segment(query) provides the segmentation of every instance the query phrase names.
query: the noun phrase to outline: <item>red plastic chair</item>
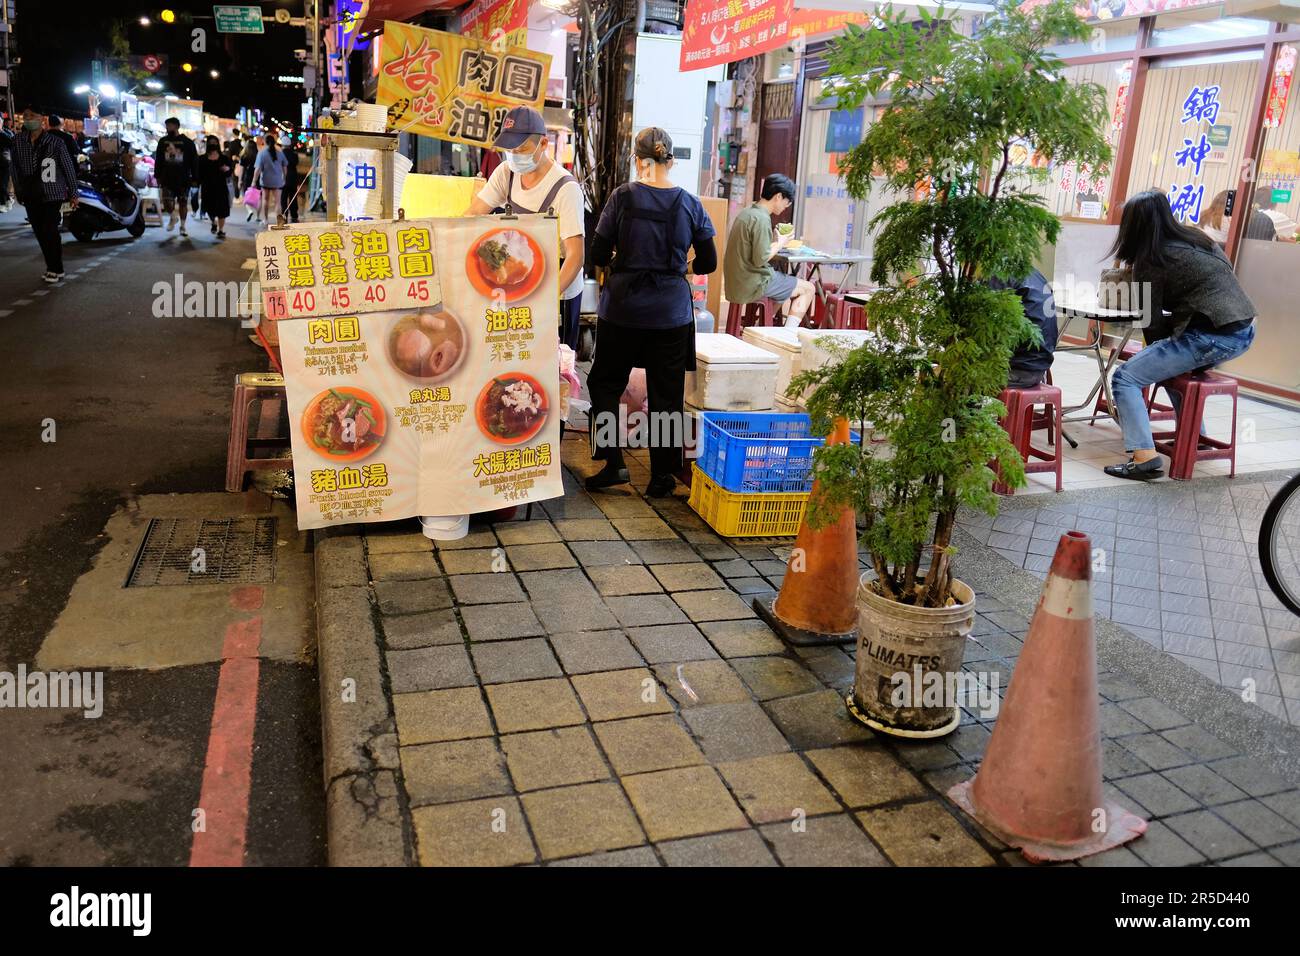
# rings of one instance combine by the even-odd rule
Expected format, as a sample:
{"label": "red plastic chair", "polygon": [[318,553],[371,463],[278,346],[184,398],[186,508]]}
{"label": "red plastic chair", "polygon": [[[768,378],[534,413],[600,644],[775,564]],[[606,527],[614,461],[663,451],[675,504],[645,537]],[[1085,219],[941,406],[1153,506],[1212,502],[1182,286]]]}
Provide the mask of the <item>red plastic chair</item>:
{"label": "red plastic chair", "polygon": [[[1230,477],[1235,477],[1235,450],[1238,384],[1236,379],[1207,371],[1184,374],[1159,383],[1157,387],[1163,388],[1170,394],[1178,393],[1181,397],[1181,413],[1177,418],[1174,431],[1153,433],[1154,444],[1157,451],[1171,458],[1170,477],[1176,480],[1191,479],[1196,464],[1201,461],[1227,459],[1230,463]],[[1207,398],[1214,395],[1230,395],[1233,407],[1231,432],[1228,440],[1216,439],[1200,433]]]}
{"label": "red plastic chair", "polygon": [[[998,397],[1007,409],[1007,415],[1000,422],[1024,461],[1026,474],[1053,472],[1056,478],[1056,491],[1061,492],[1063,484],[1061,442],[1061,424],[1062,394],[1059,387],[1045,383],[1033,388],[1005,388]],[[1041,423],[1047,430],[1051,452],[1032,446],[1032,433]],[[1010,495],[1014,490],[1000,480],[1000,470],[994,465],[995,471],[999,471],[999,480],[995,481],[993,489],[997,494]],[[1036,412],[1039,406],[1045,407],[1043,412]]]}
{"label": "red plastic chair", "polygon": [[736,303],[729,303],[726,333],[741,338],[745,328],[756,325],[774,327],[783,324],[779,315],[779,303],[767,298],[763,298],[755,302],[746,304]]}

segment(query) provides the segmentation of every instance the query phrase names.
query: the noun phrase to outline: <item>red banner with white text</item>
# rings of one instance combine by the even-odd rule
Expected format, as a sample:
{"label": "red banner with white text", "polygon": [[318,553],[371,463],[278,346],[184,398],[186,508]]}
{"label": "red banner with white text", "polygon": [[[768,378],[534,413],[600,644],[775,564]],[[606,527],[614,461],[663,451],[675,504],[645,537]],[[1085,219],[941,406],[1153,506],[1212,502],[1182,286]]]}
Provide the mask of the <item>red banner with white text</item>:
{"label": "red banner with white text", "polygon": [[688,0],[685,12],[680,70],[688,71],[735,61],[758,55],[783,46],[795,45],[817,36],[838,31],[847,23],[865,24],[868,18],[862,14],[794,8],[794,0]]}

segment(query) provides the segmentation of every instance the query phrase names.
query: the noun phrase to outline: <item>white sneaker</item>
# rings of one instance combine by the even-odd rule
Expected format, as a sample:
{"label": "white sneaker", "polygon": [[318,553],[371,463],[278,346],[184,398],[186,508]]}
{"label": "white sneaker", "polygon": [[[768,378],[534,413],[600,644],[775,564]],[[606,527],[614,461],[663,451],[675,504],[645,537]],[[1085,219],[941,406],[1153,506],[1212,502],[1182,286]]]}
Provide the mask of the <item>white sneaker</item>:
{"label": "white sneaker", "polygon": [[179,236],[188,236],[188,232],[184,223],[181,223],[179,230]]}
{"label": "white sneaker", "polygon": [[170,217],[166,227],[168,231],[170,231],[175,228],[179,220],[178,214],[174,211],[170,215]]}

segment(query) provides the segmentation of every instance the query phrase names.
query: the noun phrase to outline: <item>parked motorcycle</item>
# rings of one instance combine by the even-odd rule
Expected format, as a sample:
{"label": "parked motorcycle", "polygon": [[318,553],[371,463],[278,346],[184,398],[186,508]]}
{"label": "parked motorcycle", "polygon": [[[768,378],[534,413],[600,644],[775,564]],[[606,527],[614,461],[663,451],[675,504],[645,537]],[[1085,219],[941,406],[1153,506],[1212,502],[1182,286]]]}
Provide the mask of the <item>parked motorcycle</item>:
{"label": "parked motorcycle", "polygon": [[146,228],[142,202],[138,191],[123,178],[120,165],[115,164],[100,169],[84,168],[79,170],[78,193],[79,204],[75,210],[65,211],[64,223],[77,241],[90,242],[100,233],[124,229],[134,238],[141,236]]}

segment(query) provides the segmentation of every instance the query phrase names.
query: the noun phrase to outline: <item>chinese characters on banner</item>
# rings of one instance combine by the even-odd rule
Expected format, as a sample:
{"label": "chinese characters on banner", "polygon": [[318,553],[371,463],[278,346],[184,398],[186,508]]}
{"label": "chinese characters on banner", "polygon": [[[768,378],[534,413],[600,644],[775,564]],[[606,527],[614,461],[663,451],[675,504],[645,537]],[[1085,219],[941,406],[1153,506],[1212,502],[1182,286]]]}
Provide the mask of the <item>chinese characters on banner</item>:
{"label": "chinese characters on banner", "polygon": [[[413,516],[477,513],[561,496],[558,349],[558,254],[555,221],[541,215],[505,220],[494,217],[371,223],[373,232],[392,242],[401,230],[414,230],[431,239],[430,301],[441,304],[371,311],[330,309],[324,314],[289,318],[278,323],[291,429],[299,528],[307,529],[346,523],[394,520]],[[259,253],[271,235],[288,248],[306,248],[317,283],[309,290],[319,299],[328,299],[319,239],[335,233],[296,227],[260,235]]]}
{"label": "chinese characters on banner", "polygon": [[377,102],[388,107],[391,129],[477,146],[491,146],[509,109],[520,105],[542,109],[551,56],[515,46],[498,49],[494,43],[386,21],[381,45]]}
{"label": "chinese characters on banner", "polygon": [[681,71],[694,70],[747,58],[793,43],[800,37],[805,39],[841,29],[846,23],[865,24],[869,18],[860,13],[837,13],[828,11],[795,9],[793,0],[688,0],[685,12],[680,64]]}
{"label": "chinese characters on banner", "polygon": [[289,230],[275,229],[258,234],[256,252],[261,282],[263,314],[274,321],[290,318],[392,309],[436,307],[441,299],[429,220],[303,225]]}
{"label": "chinese characters on banner", "polygon": [[526,46],[529,0],[476,0],[461,13],[460,34],[466,37],[512,46]]}
{"label": "chinese characters on banner", "polygon": [[377,219],[382,212],[383,178],[382,154],[379,150],[352,147],[338,149],[337,165],[339,178],[338,191],[338,219],[346,221],[369,220]]}
{"label": "chinese characters on banner", "polygon": [[1184,99],[1178,125],[1194,124],[1190,136],[1184,136],[1181,147],[1175,149],[1173,154],[1176,166],[1186,171],[1192,181],[1172,184],[1169,195],[1170,206],[1177,220],[1198,223],[1205,192],[1205,184],[1195,182],[1201,175],[1203,166],[1212,149],[1207,128],[1213,128],[1218,120],[1221,105],[1219,101],[1220,85],[1203,87],[1195,84]]}

